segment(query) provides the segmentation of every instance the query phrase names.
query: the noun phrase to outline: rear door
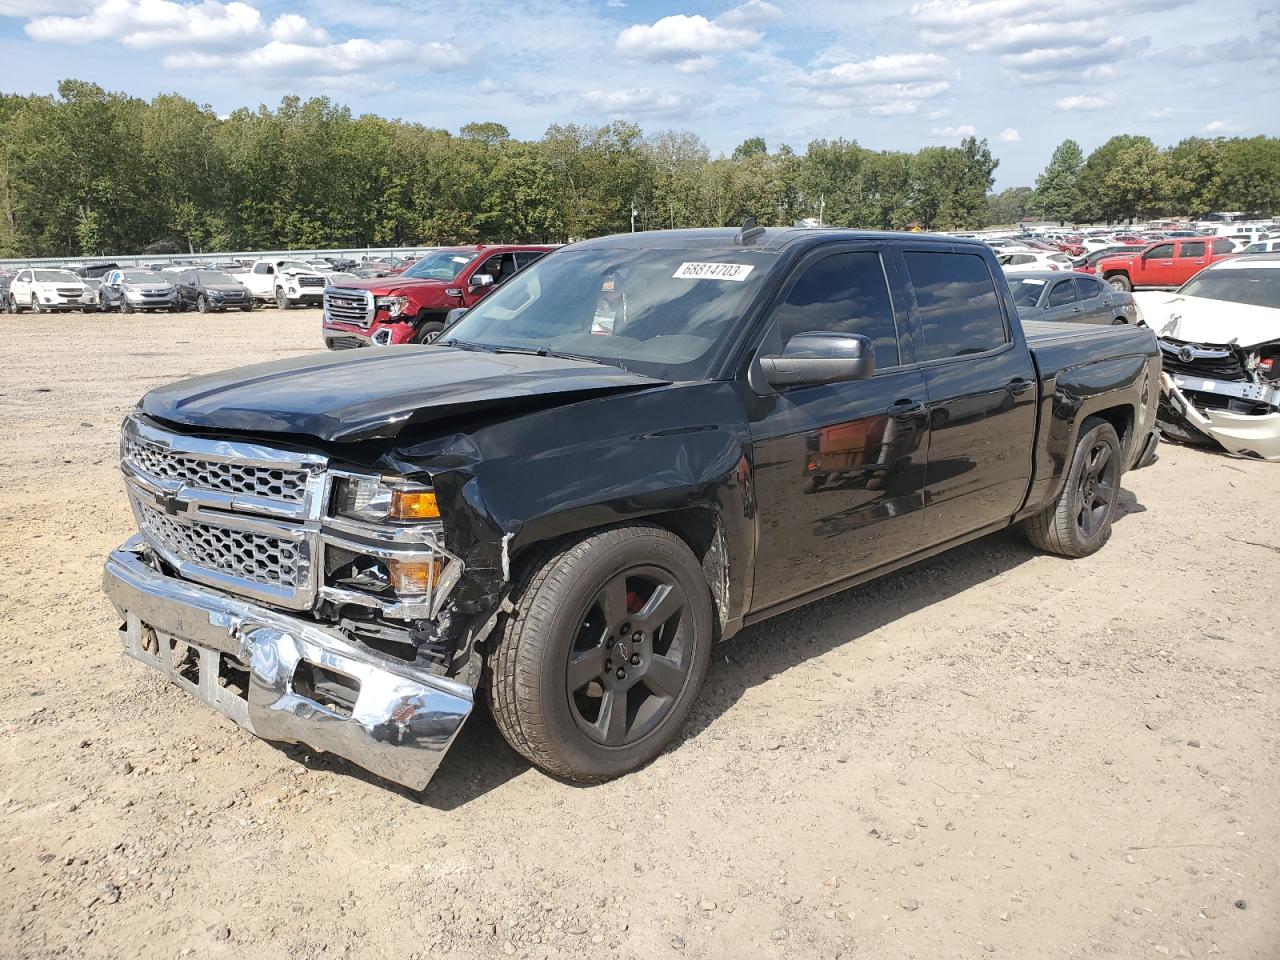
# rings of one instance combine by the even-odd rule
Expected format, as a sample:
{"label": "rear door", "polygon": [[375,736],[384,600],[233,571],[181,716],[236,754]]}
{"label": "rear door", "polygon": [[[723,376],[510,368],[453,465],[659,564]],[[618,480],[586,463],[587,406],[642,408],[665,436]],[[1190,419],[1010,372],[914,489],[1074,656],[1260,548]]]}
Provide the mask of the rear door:
{"label": "rear door", "polygon": [[1186,239],[1178,241],[1175,278],[1172,282],[1180,285],[1209,263],[1208,243],[1206,240],[1193,240]]}
{"label": "rear door", "polygon": [[790,388],[748,403],[755,497],[759,507],[753,608],[759,610],[899,558],[920,549],[927,429],[924,383],[907,330],[906,304],[890,293],[889,270],[882,244],[825,245],[803,258],[780,288],[758,355],[778,355],[790,338],[800,333],[823,331],[861,334],[873,341],[877,369],[871,378],[854,382]]}
{"label": "rear door", "polygon": [[1073,281],[1070,277],[1054,280],[1051,288],[1046,296],[1045,307],[1042,319],[1052,321],[1070,321],[1079,319],[1080,307],[1077,301],[1077,292]]}
{"label": "rear door", "polygon": [[1114,317],[1111,302],[1112,295],[1109,288],[1093,277],[1078,276],[1073,279],[1076,287],[1079,311],[1077,319],[1084,322],[1109,324]]}
{"label": "rear door", "polygon": [[902,258],[913,302],[912,321],[928,395],[930,441],[926,474],[924,529],[931,545],[1007,520],[1022,504],[1031,476],[1033,443],[1036,427],[1036,374],[1020,328],[1012,323],[985,257],[967,246],[904,244]]}

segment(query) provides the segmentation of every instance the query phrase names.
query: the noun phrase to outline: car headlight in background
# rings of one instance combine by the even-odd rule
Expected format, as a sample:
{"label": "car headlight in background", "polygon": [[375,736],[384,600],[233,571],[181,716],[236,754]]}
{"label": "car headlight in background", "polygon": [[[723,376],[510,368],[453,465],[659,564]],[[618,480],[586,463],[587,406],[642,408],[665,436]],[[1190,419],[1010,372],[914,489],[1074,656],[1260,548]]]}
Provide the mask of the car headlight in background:
{"label": "car headlight in background", "polygon": [[387,296],[376,298],[376,305],[377,309],[384,309],[388,311],[389,317],[394,318],[401,316],[408,304],[408,298],[405,296]]}
{"label": "car headlight in background", "polygon": [[347,477],[339,479],[335,492],[333,510],[339,516],[371,522],[417,522],[439,518],[440,514],[434,491],[429,487],[396,481],[390,482],[378,478]]}

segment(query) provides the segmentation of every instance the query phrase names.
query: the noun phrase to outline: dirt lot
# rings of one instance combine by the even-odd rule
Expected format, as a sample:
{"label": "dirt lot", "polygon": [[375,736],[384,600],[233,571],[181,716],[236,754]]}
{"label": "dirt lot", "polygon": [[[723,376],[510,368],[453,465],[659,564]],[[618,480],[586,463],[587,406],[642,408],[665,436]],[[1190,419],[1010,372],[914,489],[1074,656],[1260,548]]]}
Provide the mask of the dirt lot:
{"label": "dirt lot", "polygon": [[1280,957],[1280,649],[1275,601],[1280,467],[1165,446],[1156,467],[1130,476],[1112,543],[1096,557],[1074,563],[1035,554],[1015,534],[996,535],[905,572],[751,630],[720,649],[688,735],[643,772],[590,789],[553,781],[515,757],[480,711],[422,795],[392,788],[339,761],[260,743],[121,654],[98,580],[102,556],[133,531],[116,466],[117,424],[143,390],[188,374],[311,350],[319,343],[315,311],[215,317],[57,317],[39,322],[0,318],[13,331],[0,345],[0,540],[7,554],[0,606],[0,957],[692,957],[1001,958]]}

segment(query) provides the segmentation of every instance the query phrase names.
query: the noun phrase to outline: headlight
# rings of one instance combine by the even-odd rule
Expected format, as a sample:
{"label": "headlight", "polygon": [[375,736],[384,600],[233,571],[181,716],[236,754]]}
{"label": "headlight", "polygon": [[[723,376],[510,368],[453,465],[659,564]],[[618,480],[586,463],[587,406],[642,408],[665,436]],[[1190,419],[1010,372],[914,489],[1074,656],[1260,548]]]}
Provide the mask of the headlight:
{"label": "headlight", "polygon": [[339,479],[334,496],[334,512],[340,516],[372,522],[414,522],[439,518],[440,515],[434,491],[429,487],[396,481],[387,481],[375,478],[348,477]]}
{"label": "headlight", "polygon": [[408,298],[405,296],[389,296],[385,297],[377,297],[375,306],[379,309],[387,309],[390,318],[394,318],[400,316],[404,311],[408,303]]}

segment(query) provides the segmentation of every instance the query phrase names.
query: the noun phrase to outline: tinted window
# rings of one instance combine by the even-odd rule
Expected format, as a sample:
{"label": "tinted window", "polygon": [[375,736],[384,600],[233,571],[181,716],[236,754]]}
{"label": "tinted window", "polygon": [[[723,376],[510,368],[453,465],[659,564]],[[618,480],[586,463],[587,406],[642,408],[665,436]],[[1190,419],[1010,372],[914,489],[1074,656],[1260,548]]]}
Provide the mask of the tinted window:
{"label": "tinted window", "polygon": [[1089,300],[1102,296],[1104,290],[1101,282],[1093,278],[1081,277],[1076,277],[1075,281],[1077,289],[1078,299],[1083,300]]}
{"label": "tinted window", "polygon": [[1234,247],[1231,240],[1223,238],[1213,240],[1212,251],[1215,254],[1233,253]]}
{"label": "tinted window", "polygon": [[927,359],[942,359],[979,353],[994,349],[1008,341],[994,282],[985,262],[979,255],[916,251],[904,253],[916,299]]}
{"label": "tinted window", "polygon": [[1064,280],[1056,283],[1049,296],[1047,303],[1047,307],[1059,307],[1075,302],[1076,297],[1074,286],[1071,280]]}
{"label": "tinted window", "polygon": [[1171,242],[1166,244],[1160,244],[1151,248],[1146,255],[1148,258],[1155,259],[1171,258],[1173,255],[1174,246]]}
{"label": "tinted window", "polygon": [[546,255],[546,251],[523,251],[516,254],[518,269],[524,269],[540,259]]}
{"label": "tinted window", "polygon": [[1180,257],[1199,257],[1205,255],[1205,243],[1201,241],[1187,242],[1182,243],[1179,254]]}
{"label": "tinted window", "polygon": [[889,293],[879,255],[874,252],[851,252],[828,256],[807,268],[774,314],[783,346],[795,335],[806,332],[832,332],[864,335],[874,345],[877,369],[897,366],[900,362],[897,334]]}

